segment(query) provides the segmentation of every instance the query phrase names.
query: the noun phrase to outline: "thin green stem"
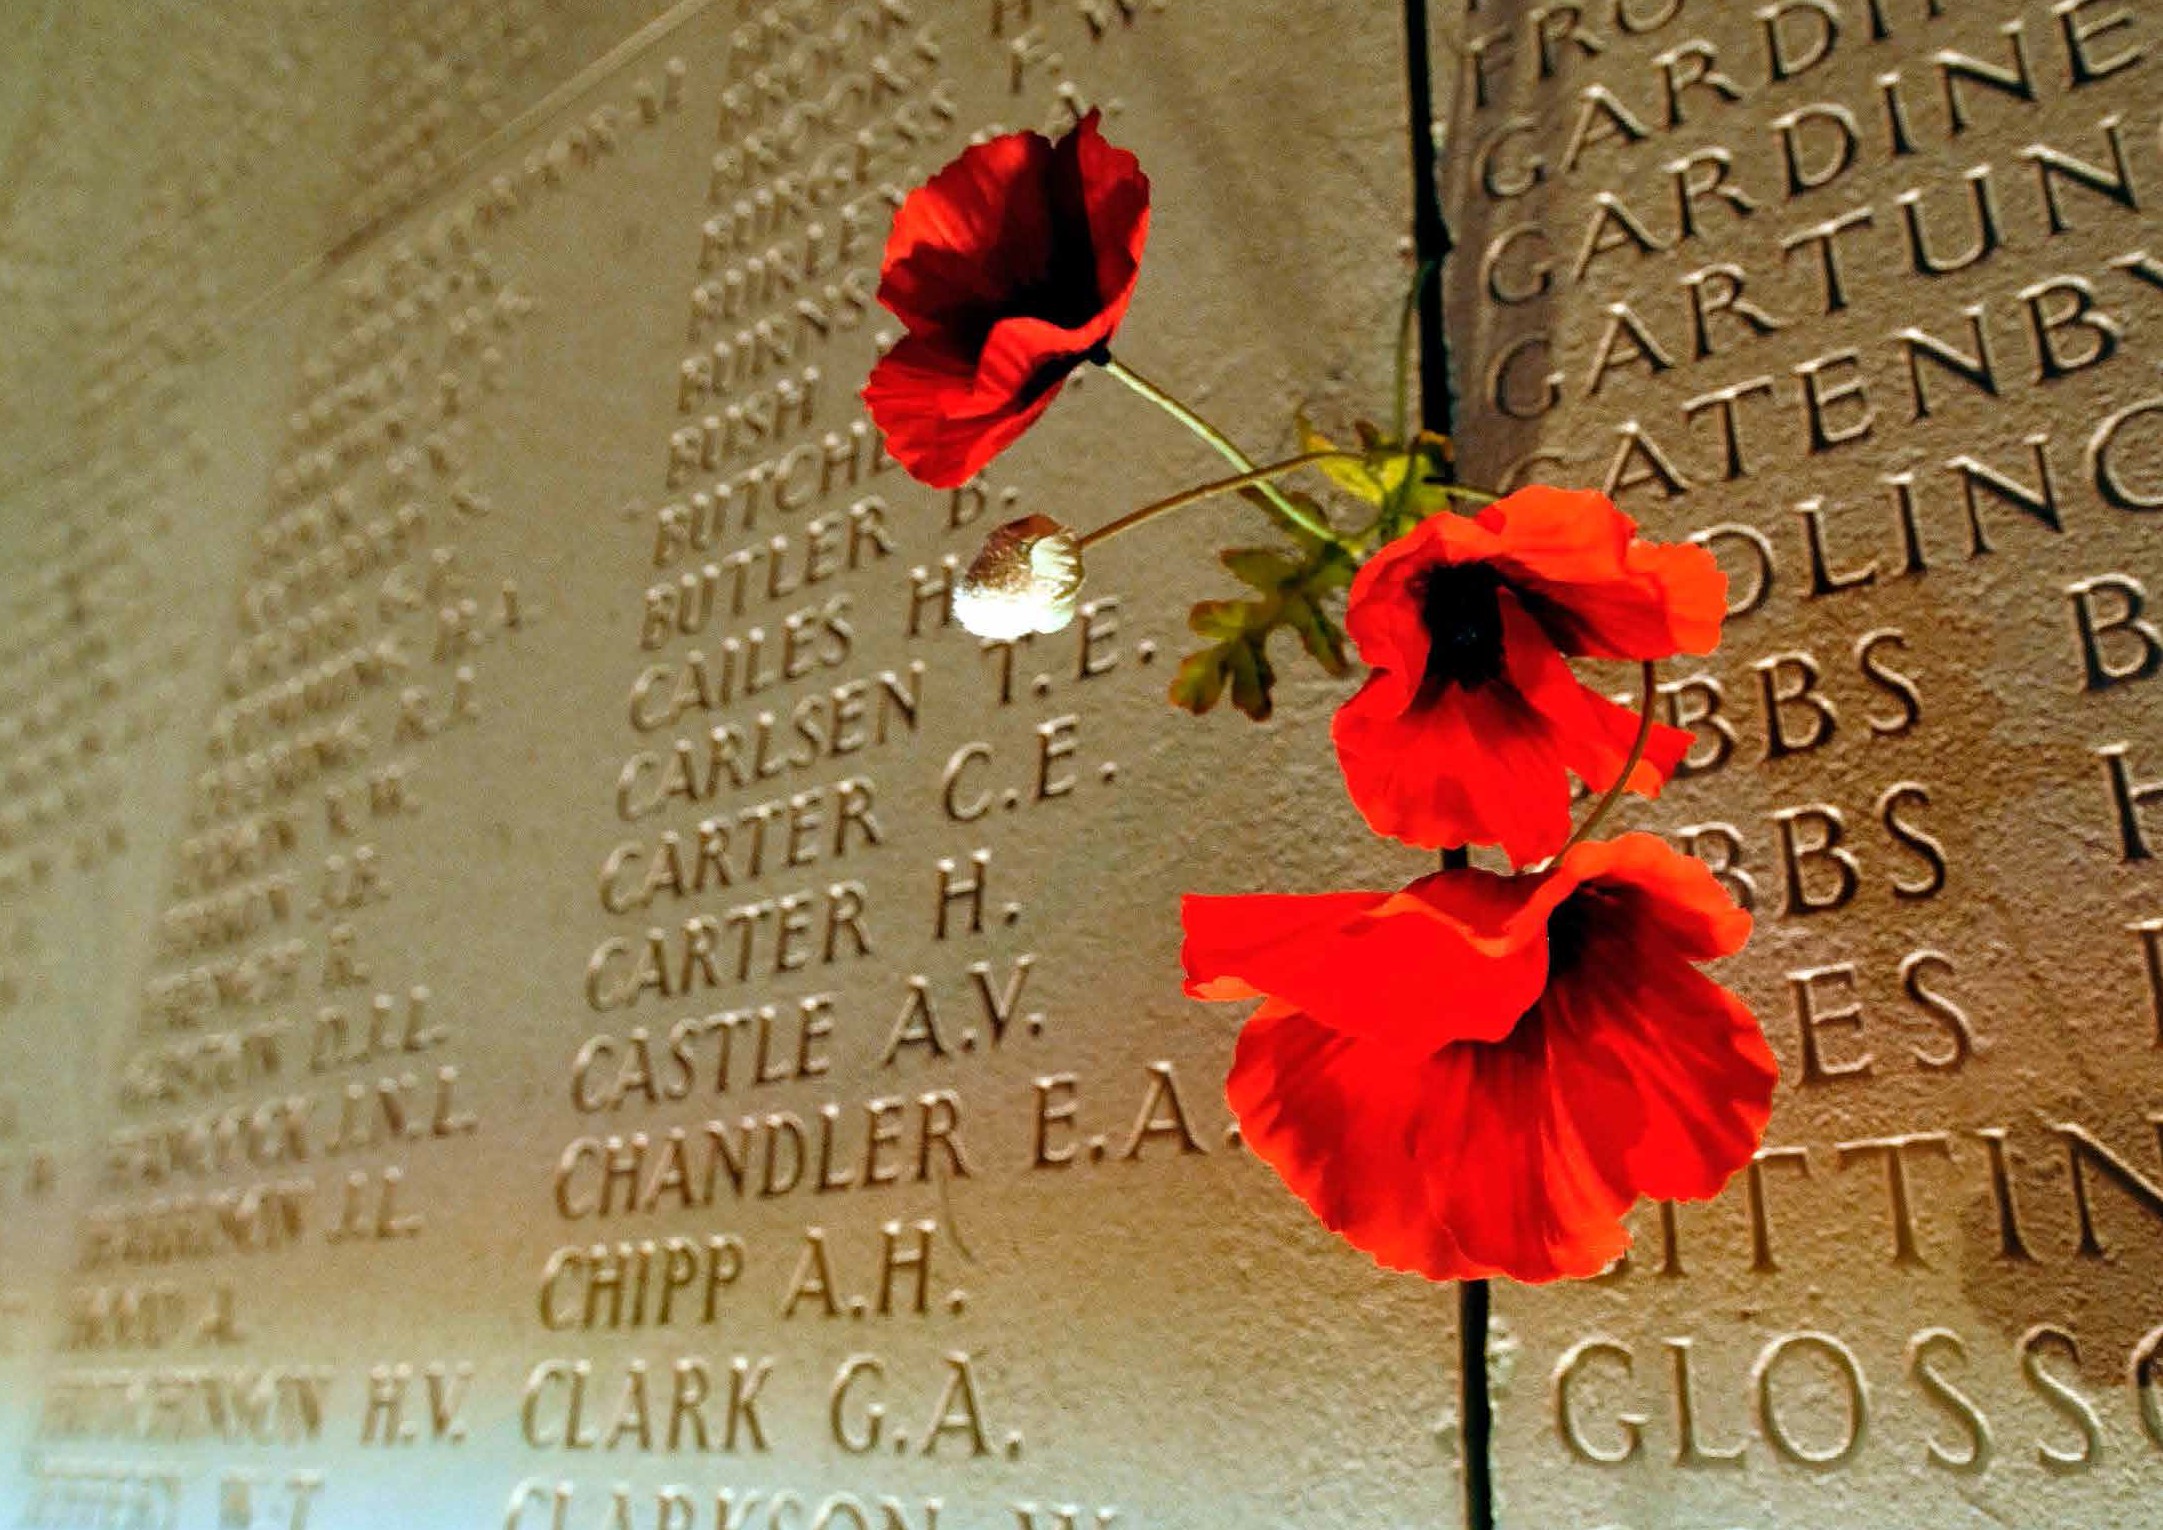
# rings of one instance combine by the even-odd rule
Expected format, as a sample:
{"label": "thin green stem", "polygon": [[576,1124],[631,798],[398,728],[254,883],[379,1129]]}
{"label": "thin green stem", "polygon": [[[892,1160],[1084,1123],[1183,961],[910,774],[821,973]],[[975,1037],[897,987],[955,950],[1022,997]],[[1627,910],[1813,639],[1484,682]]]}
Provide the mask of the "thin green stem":
{"label": "thin green stem", "polygon": [[1555,858],[1556,862],[1574,845],[1589,839],[1627,788],[1630,776],[1644,757],[1653,726],[1653,709],[1657,693],[1657,668],[1655,662],[1647,661],[1642,664],[1642,689],[1639,726],[1629,756],[1613,785],[1589,815],[1573,832]]}
{"label": "thin green stem", "polygon": [[1310,452],[1230,477],[1201,484],[1139,508],[1080,537],[1077,545],[1086,549],[1160,516],[1213,496],[1252,486],[1262,486],[1277,477],[1302,467],[1329,460],[1363,461],[1361,454],[1331,449]]}
{"label": "thin green stem", "polygon": [[[1176,397],[1107,354],[1101,363],[1105,371],[1173,416],[1242,472],[1254,472],[1257,465],[1236,444]],[[1310,535],[1332,542],[1338,540],[1334,530],[1298,507],[1271,483],[1259,482],[1255,485],[1282,519]]]}
{"label": "thin green stem", "polygon": [[[1385,529],[1397,530],[1399,502],[1413,485],[1413,475],[1419,471],[1418,443],[1414,443],[1406,465],[1406,476],[1390,494],[1373,520],[1348,535],[1345,540],[1356,546],[1365,546]],[[1496,502],[1499,496],[1461,484],[1428,480],[1422,486],[1429,492],[1476,507],[1482,507]]]}
{"label": "thin green stem", "polygon": [[1483,507],[1495,503],[1500,496],[1465,485],[1453,483],[1431,484],[1427,487],[1447,498],[1460,500]]}

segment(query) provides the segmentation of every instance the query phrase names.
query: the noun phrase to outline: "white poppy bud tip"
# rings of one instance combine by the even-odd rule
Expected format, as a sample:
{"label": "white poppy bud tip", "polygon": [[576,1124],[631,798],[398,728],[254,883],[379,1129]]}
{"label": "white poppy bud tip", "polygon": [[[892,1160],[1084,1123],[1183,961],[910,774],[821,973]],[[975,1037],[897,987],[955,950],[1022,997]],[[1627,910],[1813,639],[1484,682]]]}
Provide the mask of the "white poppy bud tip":
{"label": "white poppy bud tip", "polygon": [[1062,630],[1073,621],[1084,577],[1079,540],[1073,531],[1046,515],[1034,514],[996,528],[955,586],[952,599],[953,615],[964,629],[981,638],[1010,642],[1030,633],[1048,634]]}

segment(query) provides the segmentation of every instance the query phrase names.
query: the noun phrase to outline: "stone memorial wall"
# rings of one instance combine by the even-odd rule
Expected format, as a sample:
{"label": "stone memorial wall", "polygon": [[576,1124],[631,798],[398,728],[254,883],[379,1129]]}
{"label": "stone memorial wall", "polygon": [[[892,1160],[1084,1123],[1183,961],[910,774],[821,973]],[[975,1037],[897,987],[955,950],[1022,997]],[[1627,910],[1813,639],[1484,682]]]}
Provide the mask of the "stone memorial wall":
{"label": "stone memorial wall", "polygon": [[[894,325],[872,298],[893,207],[972,138],[1102,114],[1154,183],[1154,225],[1121,356],[1202,402],[1257,454],[1294,452],[1293,406],[1339,425],[1381,401],[1411,260],[1401,13],[1235,0],[233,0],[17,0],[0,73],[0,1520],[150,1530],[1102,1530],[1106,1527],[1455,1525],[1460,1502],[1453,1301],[1335,1241],[1240,1145],[1222,1091],[1238,1014],[1179,996],[1179,894],[1397,885],[1432,859],[1372,840],[1344,796],[1326,735],[1343,683],[1288,675],[1272,723],[1177,714],[1163,696],[1235,500],[1094,553],[1081,617],[1058,636],[980,644],[949,621],[951,579],[991,526],[1037,509],[1086,526],[1220,470],[1178,427],[1090,377],[982,479],[933,492],[888,459],[855,394]],[[1710,864],[1758,923],[1724,976],[1763,1017],[1784,1075],[1764,1151],[1716,1202],[1639,1208],[1630,1258],[1592,1283],[1497,1290],[1497,1469],[1506,1526],[1551,1530],[2145,1526],[2163,1482],[2163,734],[2163,394],[2153,341],[2163,320],[2163,18],[2137,0],[1478,0],[1434,9],[1459,449],[1469,481],[1601,486],[1658,537],[1702,540],[1730,577],[1724,646],[1666,673],[1661,712],[1697,738],[1681,780],[1629,817]]]}

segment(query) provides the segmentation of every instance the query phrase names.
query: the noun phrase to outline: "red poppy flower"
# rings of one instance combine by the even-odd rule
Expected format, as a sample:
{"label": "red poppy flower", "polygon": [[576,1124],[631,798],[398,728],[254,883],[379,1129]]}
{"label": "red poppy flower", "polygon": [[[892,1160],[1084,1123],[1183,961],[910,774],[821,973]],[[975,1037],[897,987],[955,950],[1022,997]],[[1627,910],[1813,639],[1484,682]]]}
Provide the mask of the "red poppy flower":
{"label": "red poppy flower", "polygon": [[[1373,674],[1335,718],[1333,734],[1350,795],[1374,831],[1428,848],[1495,842],[1520,866],[1556,852],[1569,836],[1571,772],[1595,790],[1610,789],[1627,759],[1639,725],[1637,714],[1581,684],[1563,656],[1652,660],[1713,649],[1724,612],[1725,579],[1709,552],[1694,545],[1659,545],[1635,539],[1635,523],[1601,494],[1532,486],[1470,516],[1435,514],[1370,558],[1352,584],[1346,626]],[[1658,724],[1628,786],[1655,795],[1690,747],[1686,731]]]}
{"label": "red poppy flower", "polygon": [[1245,1141],[1333,1229],[1385,1266],[1443,1279],[1505,1275],[1528,1283],[1597,1274],[1629,1244],[1620,1218],[1640,1198],[1706,1200],[1753,1157],[1768,1119],[1778,1067],[1750,1010],[1694,965],[1741,949],[1751,925],[1705,867],[1647,834],[1575,845],[1551,872],[1507,878],[1479,870],[1445,870],[1395,893],[1186,898],[1183,908],[1187,992],[1202,999],[1266,998],[1241,1033],[1227,1091]]}
{"label": "red poppy flower", "polygon": [[885,254],[877,299],[905,325],[906,335],[876,364],[862,395],[891,452],[913,476],[937,488],[967,481],[1044,412],[1070,372],[1105,346],[1125,314],[1137,282],[1149,217],[1149,185],[1134,155],[1105,142],[1094,111],[1055,143],[1037,132],[1014,132],[970,148],[908,197],[896,216]]}

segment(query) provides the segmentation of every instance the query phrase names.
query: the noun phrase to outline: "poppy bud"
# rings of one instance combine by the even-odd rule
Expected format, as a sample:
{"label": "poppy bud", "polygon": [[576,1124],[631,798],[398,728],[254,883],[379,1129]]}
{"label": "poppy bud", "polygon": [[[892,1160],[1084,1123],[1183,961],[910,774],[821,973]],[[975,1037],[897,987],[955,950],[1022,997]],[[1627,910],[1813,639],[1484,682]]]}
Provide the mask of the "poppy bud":
{"label": "poppy bud", "polygon": [[1079,539],[1072,530],[1045,515],[1033,514],[995,529],[953,589],[952,614],[964,629],[982,638],[1010,641],[1030,633],[1057,633],[1072,622],[1084,577]]}

